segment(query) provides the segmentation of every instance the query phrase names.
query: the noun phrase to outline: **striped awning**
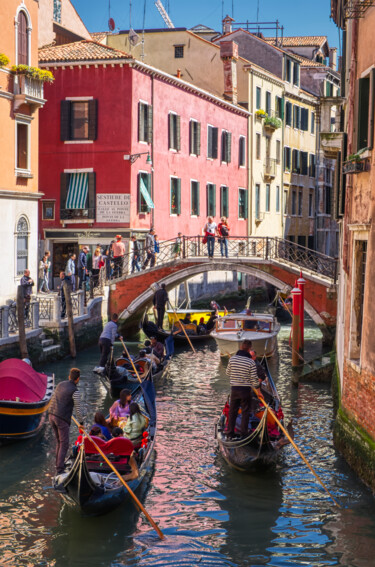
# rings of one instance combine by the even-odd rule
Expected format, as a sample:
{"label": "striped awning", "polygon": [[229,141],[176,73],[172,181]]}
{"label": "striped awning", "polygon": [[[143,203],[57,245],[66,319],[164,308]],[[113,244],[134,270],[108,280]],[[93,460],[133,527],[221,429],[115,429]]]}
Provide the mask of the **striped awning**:
{"label": "striped awning", "polygon": [[146,204],[148,208],[154,208],[154,204],[151,197],[148,189],[145,184],[141,176],[140,183],[140,189],[141,193],[145,200]]}
{"label": "striped awning", "polygon": [[83,209],[87,208],[86,201],[87,203],[88,187],[88,173],[70,173],[68,193],[66,203],[66,209]]}

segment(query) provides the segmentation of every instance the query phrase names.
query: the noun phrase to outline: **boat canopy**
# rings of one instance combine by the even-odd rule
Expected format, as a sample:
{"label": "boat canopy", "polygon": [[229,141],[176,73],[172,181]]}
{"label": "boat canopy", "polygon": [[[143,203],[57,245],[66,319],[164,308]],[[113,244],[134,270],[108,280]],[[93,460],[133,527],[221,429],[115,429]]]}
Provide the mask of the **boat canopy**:
{"label": "boat canopy", "polygon": [[23,361],[18,359],[9,359],[0,363],[0,400],[5,401],[18,401],[26,403],[34,403],[42,400],[46,394],[48,378],[47,375],[36,372],[30,365]]}

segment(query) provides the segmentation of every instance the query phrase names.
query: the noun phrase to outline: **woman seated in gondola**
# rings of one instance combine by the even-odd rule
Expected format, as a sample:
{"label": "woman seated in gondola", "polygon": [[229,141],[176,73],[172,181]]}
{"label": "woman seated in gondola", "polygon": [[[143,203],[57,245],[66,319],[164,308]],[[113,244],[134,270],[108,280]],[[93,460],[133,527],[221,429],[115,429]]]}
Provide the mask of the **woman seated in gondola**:
{"label": "woman seated in gondola", "polygon": [[133,401],[130,405],[130,416],[126,423],[124,427],[124,436],[133,441],[141,437],[148,424],[148,418],[142,414],[138,404]]}
{"label": "woman seated in gondola", "polygon": [[204,324],[204,319],[202,316],[199,321],[199,323],[197,327],[197,334],[202,335],[206,334],[207,332],[207,328],[205,322]]}
{"label": "woman seated in gondola", "polygon": [[119,425],[119,423],[125,420],[129,417],[130,413],[131,397],[131,392],[127,389],[123,389],[120,393],[120,398],[111,406],[110,410],[110,414],[109,423],[114,426]]}
{"label": "woman seated in gondola", "polygon": [[104,436],[105,440],[110,440],[112,436],[111,435],[108,424],[103,413],[101,412],[96,412],[94,418],[94,423],[92,427],[99,427],[101,431],[101,434]]}
{"label": "woman seated in gondola", "polygon": [[99,438],[105,441],[107,441],[106,437],[102,434],[101,428],[97,425],[93,425],[95,426],[92,426],[89,432],[90,436],[94,436]]}

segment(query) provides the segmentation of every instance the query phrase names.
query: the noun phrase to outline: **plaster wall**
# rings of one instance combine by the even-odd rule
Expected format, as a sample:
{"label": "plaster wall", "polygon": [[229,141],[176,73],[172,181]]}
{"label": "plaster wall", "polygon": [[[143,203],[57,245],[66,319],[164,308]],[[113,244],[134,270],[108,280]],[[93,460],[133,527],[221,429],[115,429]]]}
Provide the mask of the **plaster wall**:
{"label": "plaster wall", "polygon": [[[51,44],[55,39],[56,35],[53,26],[54,19],[53,16],[53,0],[39,0],[39,20],[40,24],[39,29],[39,47]],[[62,0],[61,5],[61,26],[85,39],[91,39],[90,33],[89,33],[74,7],[70,0]]]}

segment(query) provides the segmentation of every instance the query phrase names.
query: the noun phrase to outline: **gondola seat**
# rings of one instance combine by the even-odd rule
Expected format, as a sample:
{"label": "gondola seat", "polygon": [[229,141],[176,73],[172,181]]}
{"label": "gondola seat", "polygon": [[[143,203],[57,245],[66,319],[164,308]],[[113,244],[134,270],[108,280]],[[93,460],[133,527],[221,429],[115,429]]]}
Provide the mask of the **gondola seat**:
{"label": "gondola seat", "polygon": [[[100,438],[93,436],[93,439],[97,445],[121,474],[125,474],[129,473],[131,469],[129,464],[129,460],[134,450],[133,443],[128,439],[121,437],[114,438],[106,442]],[[86,458],[86,463],[89,471],[104,472],[111,472],[112,470],[88,438],[85,438],[84,443]]]}

